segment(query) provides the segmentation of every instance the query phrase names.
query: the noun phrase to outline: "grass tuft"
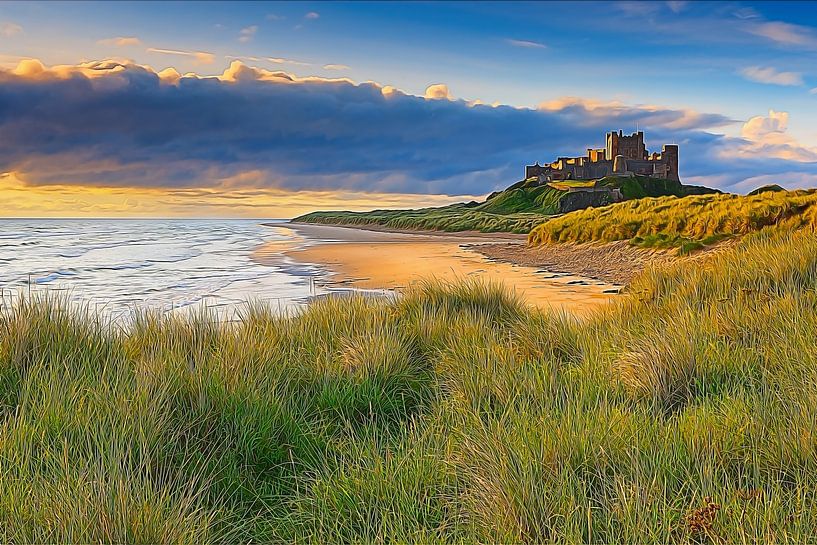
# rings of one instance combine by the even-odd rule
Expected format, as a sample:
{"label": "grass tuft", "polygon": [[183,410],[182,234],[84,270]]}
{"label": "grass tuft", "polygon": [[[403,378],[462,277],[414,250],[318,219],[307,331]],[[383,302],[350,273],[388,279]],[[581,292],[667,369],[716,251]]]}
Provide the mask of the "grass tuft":
{"label": "grass tuft", "polygon": [[705,261],[648,270],[634,282],[620,302],[586,320],[530,310],[508,288],[471,281],[422,283],[397,300],[348,297],[320,300],[298,315],[280,316],[259,305],[248,308],[241,324],[223,324],[210,315],[170,316],[143,313],[129,328],[118,328],[58,299],[28,299],[0,315],[0,541],[15,543],[71,542],[136,543],[312,542],[329,543],[573,543],[806,542],[817,525],[817,347],[817,240],[809,230],[777,229],[753,234]]}

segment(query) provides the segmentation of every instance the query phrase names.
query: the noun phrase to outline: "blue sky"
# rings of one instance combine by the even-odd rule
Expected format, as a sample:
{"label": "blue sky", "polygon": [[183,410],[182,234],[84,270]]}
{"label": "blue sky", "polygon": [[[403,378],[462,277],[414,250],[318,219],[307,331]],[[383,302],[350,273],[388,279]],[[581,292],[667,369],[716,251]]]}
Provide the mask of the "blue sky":
{"label": "blue sky", "polygon": [[[46,67],[112,59],[127,69],[129,93],[116,97],[116,107],[126,120],[130,102],[141,104],[141,115],[119,128],[119,138],[84,133],[86,149],[74,142],[49,154],[35,147],[40,135],[11,145],[20,155],[0,167],[31,184],[56,183],[56,175],[43,164],[69,153],[87,152],[89,163],[104,161],[88,150],[106,148],[106,162],[119,155],[134,156],[116,176],[110,167],[65,173],[70,184],[143,186],[146,180],[170,186],[213,185],[213,171],[219,181],[256,171],[253,184],[298,189],[477,195],[514,182],[524,163],[601,145],[605,129],[647,129],[649,147],[658,148],[663,141],[682,141],[681,175],[685,179],[740,191],[753,181],[783,176],[790,186],[817,185],[817,10],[803,2],[409,3],[335,2],[251,3],[100,3],[0,3],[0,66],[10,75],[24,59],[36,59]],[[178,145],[158,147],[140,121],[154,114],[177,119],[167,133],[182,142],[191,140],[173,105],[185,99],[170,92],[144,90],[162,69],[172,68],[181,73],[219,77],[224,89],[202,99],[214,86],[201,82],[177,86],[212,109],[227,112],[250,102],[271,129],[250,127],[245,138],[233,126],[223,140],[232,148],[201,152]],[[14,138],[11,128],[43,108],[26,102],[13,116],[1,101],[33,94],[47,86],[52,97],[74,85],[60,76],[37,80],[20,71],[0,82],[0,137]],[[241,82],[264,80],[263,71],[284,72],[300,82],[296,94],[265,88],[270,100],[251,101],[256,92],[222,78],[234,61],[259,72]],[[348,108],[370,98],[366,81],[399,89],[403,102],[385,109],[379,93],[363,118]],[[88,100],[47,119],[66,134],[77,129],[76,108],[100,111]],[[135,167],[140,143],[162,161],[162,174]],[[296,103],[316,115],[292,118],[306,128],[280,127],[275,122]],[[423,104],[428,86],[444,84],[444,104]],[[428,146],[418,140],[417,128],[449,135]],[[304,159],[311,151],[338,162],[318,169]],[[355,138],[357,122],[381,127],[365,138]],[[134,76],[137,66],[148,67],[153,79]],[[358,158],[374,154],[383,161],[355,159],[345,166],[341,157]],[[118,139],[130,148],[121,154],[109,144]],[[215,121],[211,143],[214,147],[222,126]],[[349,133],[331,125],[342,118]],[[330,83],[344,77],[351,87]],[[96,99],[110,105],[112,97],[100,95]],[[435,119],[448,119],[447,127],[435,125]],[[315,104],[301,99],[322,96]],[[475,134],[487,142],[468,141]],[[90,94],[102,92],[96,82]],[[261,156],[275,156],[274,165]],[[475,106],[475,101],[500,107]]]}

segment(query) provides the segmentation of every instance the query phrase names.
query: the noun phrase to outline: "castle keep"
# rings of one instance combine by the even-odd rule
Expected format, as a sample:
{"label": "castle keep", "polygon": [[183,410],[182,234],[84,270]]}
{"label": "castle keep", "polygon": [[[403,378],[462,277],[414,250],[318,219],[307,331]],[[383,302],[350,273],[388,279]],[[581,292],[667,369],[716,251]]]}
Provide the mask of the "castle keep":
{"label": "castle keep", "polygon": [[650,153],[645,147],[643,130],[629,135],[624,135],[620,132],[609,132],[606,136],[606,148],[588,148],[587,155],[580,157],[560,157],[555,161],[542,165],[526,165],[525,178],[537,177],[544,182],[563,180],[590,180],[612,175],[641,175],[679,181],[678,168],[678,145],[663,145],[661,153]]}

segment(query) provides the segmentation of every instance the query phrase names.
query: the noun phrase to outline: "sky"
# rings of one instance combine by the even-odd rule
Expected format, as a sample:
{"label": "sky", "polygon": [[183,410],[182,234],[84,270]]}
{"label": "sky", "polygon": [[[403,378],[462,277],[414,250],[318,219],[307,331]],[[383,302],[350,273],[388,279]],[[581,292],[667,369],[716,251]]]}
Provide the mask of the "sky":
{"label": "sky", "polygon": [[288,217],[316,209],[361,209],[436,205],[474,199],[512,184],[523,176],[525,165],[604,146],[604,132],[644,130],[648,149],[658,151],[663,143],[679,143],[681,181],[742,193],[771,182],[790,188],[817,186],[817,13],[805,2],[664,2],[429,3],[319,2],[271,3],[0,2],[0,214],[7,216]]}

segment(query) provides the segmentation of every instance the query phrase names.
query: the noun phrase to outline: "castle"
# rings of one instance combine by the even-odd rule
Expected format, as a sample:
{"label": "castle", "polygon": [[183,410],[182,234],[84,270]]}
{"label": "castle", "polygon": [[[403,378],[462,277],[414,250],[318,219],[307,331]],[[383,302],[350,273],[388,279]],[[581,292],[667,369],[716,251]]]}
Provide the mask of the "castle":
{"label": "castle", "polygon": [[588,148],[586,157],[559,157],[556,161],[543,165],[527,165],[525,171],[525,180],[537,176],[540,181],[547,182],[559,180],[590,180],[612,175],[641,175],[679,181],[678,166],[678,145],[663,145],[661,153],[649,153],[645,148],[643,131],[636,132],[631,135],[624,135],[620,132],[609,132],[606,136],[606,148]]}

